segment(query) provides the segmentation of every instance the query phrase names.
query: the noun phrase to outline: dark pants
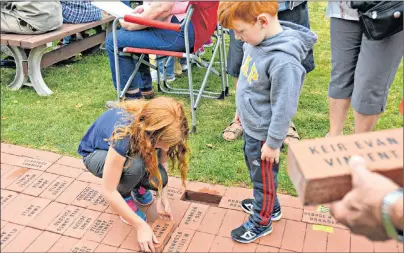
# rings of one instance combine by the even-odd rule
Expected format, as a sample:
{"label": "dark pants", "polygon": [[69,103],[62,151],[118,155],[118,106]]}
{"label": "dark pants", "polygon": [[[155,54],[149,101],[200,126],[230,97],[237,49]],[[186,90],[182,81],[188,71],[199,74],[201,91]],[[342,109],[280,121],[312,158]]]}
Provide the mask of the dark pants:
{"label": "dark pants", "polygon": [[[127,158],[120,180],[118,187],[118,191],[124,198],[130,196],[132,189],[142,187],[148,190],[152,190],[157,191],[157,189],[151,185],[149,179],[149,175],[146,170],[144,162],[138,155],[133,158]],[[94,175],[100,178],[104,177],[103,176],[103,171],[106,158],[108,151],[102,150],[97,150],[83,158],[84,163],[87,169]],[[168,181],[168,176],[166,171],[164,167],[159,163],[159,169],[162,179],[163,187],[165,187]],[[129,163],[129,167],[127,166]]]}
{"label": "dark pants", "polygon": [[280,208],[280,204],[276,192],[278,181],[277,177],[279,170],[279,164],[274,163],[272,164],[266,161],[261,161],[261,148],[265,141],[257,140],[251,137],[244,132],[243,134],[244,140],[244,149],[245,159],[253,186],[253,193],[254,197],[253,206],[253,213],[248,219],[256,225],[262,225],[266,226],[270,222],[272,210]]}
{"label": "dark pants", "polygon": [[[233,30],[230,30],[230,42],[229,49],[227,57],[227,73],[234,77],[238,77],[240,73],[240,69],[242,64],[243,54],[243,46],[244,42],[235,39]],[[297,6],[292,10],[288,10],[282,11],[278,13],[278,19],[280,20],[292,22],[301,25],[305,27],[310,28],[308,11],[307,2],[301,4]],[[307,73],[311,72],[315,67],[313,51],[312,48],[308,53],[307,57],[302,61],[302,65],[306,70]]]}

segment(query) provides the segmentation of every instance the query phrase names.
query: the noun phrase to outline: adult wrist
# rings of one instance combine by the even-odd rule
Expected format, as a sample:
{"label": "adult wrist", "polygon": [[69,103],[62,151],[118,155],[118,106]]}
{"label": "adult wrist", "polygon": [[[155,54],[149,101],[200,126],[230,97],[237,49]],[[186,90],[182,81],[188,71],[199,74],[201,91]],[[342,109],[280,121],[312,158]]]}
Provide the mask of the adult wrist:
{"label": "adult wrist", "polygon": [[[402,222],[402,210],[403,189],[401,188],[385,195],[382,202],[381,209],[381,217],[382,223],[387,235],[392,239],[403,241],[402,224],[400,227],[400,219]],[[401,210],[401,214],[397,212],[400,208]],[[399,206],[401,202],[401,209]]]}

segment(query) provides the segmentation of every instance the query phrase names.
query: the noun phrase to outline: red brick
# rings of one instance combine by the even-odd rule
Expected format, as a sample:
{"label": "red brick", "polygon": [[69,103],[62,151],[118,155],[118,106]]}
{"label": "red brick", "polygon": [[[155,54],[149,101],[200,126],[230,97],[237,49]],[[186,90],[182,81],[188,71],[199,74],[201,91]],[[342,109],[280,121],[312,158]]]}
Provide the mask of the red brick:
{"label": "red brick", "polygon": [[151,228],[156,237],[159,242],[159,243],[154,245],[155,249],[157,252],[161,252],[168,241],[171,235],[174,230],[174,222],[167,220],[158,219],[152,224]]}
{"label": "red brick", "polygon": [[1,163],[0,168],[1,176],[2,176],[7,172],[13,168],[14,166],[6,164]]}
{"label": "red brick", "polygon": [[300,200],[296,197],[294,197],[287,195],[281,194],[277,194],[279,200],[282,206],[286,206],[291,207],[303,209],[303,205]]}
{"label": "red brick", "polygon": [[79,239],[63,236],[53,245],[53,247],[47,252],[53,252],[57,253],[64,252],[71,252],[72,249],[74,245],[76,245],[79,241]]}
{"label": "red brick", "polygon": [[90,184],[70,203],[74,205],[98,211],[104,211],[108,206],[107,202],[105,200],[102,195],[102,185]]}
{"label": "red brick", "polygon": [[180,200],[184,193],[184,190],[170,187],[166,187],[167,189],[167,195],[169,199],[171,199]]}
{"label": "red brick", "polygon": [[35,149],[18,146],[9,144],[3,144],[2,142],[1,147],[1,152],[11,154],[28,157],[32,158],[46,161],[51,162],[56,162],[61,156],[61,155],[51,152],[46,151],[42,151]]}
{"label": "red brick", "polygon": [[17,166],[28,168],[36,170],[45,171],[53,163],[36,159],[22,157],[18,162]]}
{"label": "red brick", "polygon": [[126,238],[124,242],[122,243],[121,248],[128,249],[136,252],[139,251],[140,251],[140,246],[137,239],[137,233],[135,229],[132,229],[129,234]]}
{"label": "red brick", "polygon": [[2,228],[9,222],[1,220],[0,223],[1,226],[0,227]]}
{"label": "red brick", "polygon": [[206,233],[199,232],[195,232],[195,233],[187,249],[187,252],[193,253],[194,252],[209,252],[215,237],[215,235]]}
{"label": "red brick", "polygon": [[227,211],[227,210],[221,208],[210,206],[207,211],[207,212],[198,229],[198,231],[199,231],[216,235],[217,234],[218,234],[223,220]]}
{"label": "red brick", "polygon": [[[28,194],[26,195],[38,196],[51,184],[58,176],[54,174],[48,173],[44,172],[46,173],[43,173],[24,190],[23,193]],[[26,175],[28,173],[27,171]]]}
{"label": "red brick", "polygon": [[72,203],[80,193],[82,193],[84,189],[88,186],[88,183],[83,182],[79,181],[75,181],[71,183],[66,190],[57,197],[56,201],[61,203],[68,204]]}
{"label": "red brick", "polygon": [[251,189],[236,187],[228,187],[226,191],[224,196],[229,197],[235,197],[238,199],[254,198],[253,197],[253,190]]}
{"label": "red brick", "polygon": [[239,226],[243,223],[245,215],[245,213],[240,211],[231,210],[227,210],[223,221],[219,230],[219,231],[218,235],[224,237],[231,237],[231,231]]}
{"label": "red brick", "polygon": [[169,241],[165,247],[163,251],[164,252],[186,252],[187,249],[190,243],[195,232],[194,230],[187,229],[181,228],[177,228],[172,235]]}
{"label": "red brick", "polygon": [[239,211],[240,211],[244,210],[241,208],[241,201],[246,198],[241,196],[237,196],[233,197],[224,196],[221,200],[219,204],[219,207],[222,208],[231,209]]}
{"label": "red brick", "polygon": [[1,158],[0,156],[1,163],[7,164],[9,165],[13,165],[17,166],[18,165],[21,158],[22,157],[14,155],[3,153],[1,153]]}
{"label": "red brick", "polygon": [[285,206],[286,207],[282,207],[282,211],[283,215],[282,217],[289,220],[302,221],[303,211],[302,209],[289,207]]}
{"label": "red brick", "polygon": [[106,213],[113,214],[119,214],[110,206],[108,206],[107,209],[106,208],[104,212]]}
{"label": "red brick", "polygon": [[22,175],[10,185],[6,188],[9,190],[20,192],[24,191],[27,187],[37,179],[42,173],[41,171],[35,170],[30,170],[28,171]]}
{"label": "red brick", "polygon": [[77,179],[77,180],[90,183],[97,184],[102,184],[102,178],[97,177],[92,174],[93,173],[87,172],[83,172]]}
{"label": "red brick", "polygon": [[157,201],[155,201],[149,206],[144,207],[140,206],[137,206],[144,212],[145,212],[147,219],[148,223],[152,223],[151,224],[156,221],[159,217],[159,215],[157,211]]}
{"label": "red brick", "polygon": [[19,234],[4,248],[3,252],[22,252],[27,249],[30,244],[34,242],[42,232],[43,231],[35,229],[27,227],[26,226]]}
{"label": "red brick", "polygon": [[353,234],[351,234],[350,252],[374,252],[374,243],[366,238],[366,237]]}
{"label": "red brick", "polygon": [[350,232],[347,230],[340,229],[338,228],[334,228],[334,232],[328,234],[327,252],[349,252],[350,250]]}
{"label": "red brick", "polygon": [[187,229],[191,229],[196,230],[198,229],[206,213],[209,206],[201,204],[193,203],[192,203],[188,209],[181,222],[179,226],[180,227]]}
{"label": "red brick", "polygon": [[77,168],[81,169],[86,170],[86,167],[85,167],[83,162],[82,159],[73,158],[73,157],[64,156],[55,163],[63,165]]}
{"label": "red brick", "polygon": [[104,213],[103,212],[95,221],[91,227],[85,234],[82,238],[91,241],[101,242],[110,230],[119,217],[115,215]]}
{"label": "red brick", "polygon": [[281,247],[283,249],[290,250],[298,252],[301,252],[303,248],[304,239],[305,237],[306,225],[305,223],[288,220],[287,220],[284,234]]}
{"label": "red brick", "polygon": [[232,252],[238,252],[242,253],[249,252],[256,252],[257,244],[253,243],[246,244],[240,243],[235,242],[234,245]]}
{"label": "red brick", "polygon": [[292,251],[284,249],[279,249],[279,252],[286,253],[294,253],[294,251]]}
{"label": "red brick", "polygon": [[8,171],[3,175],[1,177],[1,182],[0,184],[2,189],[4,189],[11,184],[22,175],[28,171],[30,169],[18,167],[14,167]]}
{"label": "red brick", "polygon": [[333,218],[329,212],[325,212],[312,211],[304,209],[302,221],[307,223],[323,225],[328,226],[330,226],[343,229],[347,229],[347,228]]}
{"label": "red brick", "polygon": [[84,209],[79,207],[73,206],[68,206],[47,226],[46,230],[56,233],[63,234],[70,226],[81,214],[84,210]]}
{"label": "red brick", "polygon": [[7,223],[1,230],[1,238],[0,236],[1,244],[1,248],[2,252],[4,252],[3,249],[20,233],[24,228],[25,227],[15,224],[11,223]]}
{"label": "red brick", "polygon": [[313,230],[312,225],[308,224],[306,229],[305,242],[304,240],[303,252],[324,252],[326,251],[327,243],[327,234],[326,232]]}
{"label": "red brick", "polygon": [[39,237],[24,251],[27,252],[46,252],[60,239],[61,235],[60,235],[46,231],[43,232],[43,233],[39,235]]}
{"label": "red brick", "polygon": [[1,189],[1,209],[2,209],[10,203],[18,194],[18,193]]}
{"label": "red brick", "polygon": [[38,215],[31,221],[29,222],[27,226],[35,228],[42,230],[45,230],[52,221],[66,208],[65,204],[58,203],[56,202],[52,202]]}
{"label": "red brick", "polygon": [[40,213],[43,211],[50,202],[50,200],[40,198],[36,198],[23,194],[21,194],[15,198],[14,201],[2,210],[2,219],[18,224],[22,225],[26,225],[32,220]]}
{"label": "red brick", "polygon": [[112,227],[108,233],[106,235],[102,241],[103,244],[105,244],[116,247],[119,247],[128,235],[130,232],[132,227],[122,222],[118,216]]}
{"label": "red brick", "polygon": [[128,252],[133,253],[133,251],[121,248],[120,248],[116,251],[119,252],[127,252],[130,253]]}
{"label": "red brick", "polygon": [[181,178],[171,177],[169,177],[167,186],[172,188],[183,189]]}
{"label": "red brick", "polygon": [[404,243],[400,242],[397,243],[399,251],[400,252],[404,252],[404,248],[403,250]]}
{"label": "red brick", "polygon": [[[54,200],[62,194],[70,185],[73,181],[74,179],[67,177],[61,176],[57,176],[56,174],[57,178],[40,194],[40,197],[48,199]],[[53,175],[55,174],[50,174]]]}
{"label": "red brick", "polygon": [[175,222],[175,226],[178,226],[183,218],[186,212],[190,205],[190,202],[187,202],[179,200],[168,200],[170,201],[170,205],[173,217]]}
{"label": "red brick", "polygon": [[212,246],[210,250],[210,252],[232,252],[235,243],[232,239],[224,237],[218,236],[216,236],[212,244]]}
{"label": "red brick", "polygon": [[117,252],[118,248],[107,245],[101,244],[95,249],[94,253],[95,252],[103,252],[107,253],[112,252]]}
{"label": "red brick", "polygon": [[71,167],[59,164],[54,164],[52,165],[45,171],[51,173],[68,177],[75,178],[79,177],[83,172],[83,170],[79,168]]}
{"label": "red brick", "polygon": [[187,190],[190,191],[197,192],[201,192],[210,194],[215,195],[224,196],[226,189],[224,186],[218,185],[214,185],[201,182],[193,181],[187,185]]}
{"label": "red brick", "polygon": [[269,246],[280,248],[286,225],[286,220],[284,219],[279,220],[281,221],[274,222],[272,223],[273,229],[272,233],[270,235],[260,238],[258,241],[259,244]]}
{"label": "red brick", "polygon": [[83,236],[92,225],[97,218],[98,218],[101,213],[96,211],[90,210],[84,210],[80,215],[64,233],[63,232],[64,235],[76,238],[82,238]]}
{"label": "red brick", "polygon": [[388,240],[390,241],[380,242],[374,242],[374,251],[377,252],[398,252],[398,247],[397,242],[393,240]]}
{"label": "red brick", "polygon": [[257,245],[256,251],[254,252],[261,253],[275,253],[279,252],[279,249],[274,247],[272,247],[261,245]]}
{"label": "red brick", "polygon": [[77,244],[72,247],[71,251],[74,252],[94,252],[95,250],[99,245],[99,243],[93,242],[92,241],[80,240]]}

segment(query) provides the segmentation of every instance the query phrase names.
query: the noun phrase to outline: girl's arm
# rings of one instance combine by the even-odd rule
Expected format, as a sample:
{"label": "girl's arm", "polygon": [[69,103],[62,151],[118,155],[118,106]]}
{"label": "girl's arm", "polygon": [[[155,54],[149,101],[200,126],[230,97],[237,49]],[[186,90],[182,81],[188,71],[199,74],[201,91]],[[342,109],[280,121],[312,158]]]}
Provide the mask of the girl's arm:
{"label": "girl's arm", "polygon": [[126,158],[117,153],[114,148],[110,147],[107,155],[104,167],[103,178],[103,193],[106,200],[116,212],[126,220],[130,224],[135,227],[142,225],[145,223],[140,217],[136,215],[126,203],[117,189],[122,174],[123,168]]}

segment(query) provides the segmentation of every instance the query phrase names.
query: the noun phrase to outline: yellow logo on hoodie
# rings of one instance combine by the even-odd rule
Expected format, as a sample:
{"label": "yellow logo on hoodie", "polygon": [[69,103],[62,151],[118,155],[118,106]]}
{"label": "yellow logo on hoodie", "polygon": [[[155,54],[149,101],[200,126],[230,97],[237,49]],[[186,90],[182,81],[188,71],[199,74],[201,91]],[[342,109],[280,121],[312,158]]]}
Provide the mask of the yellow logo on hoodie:
{"label": "yellow logo on hoodie", "polygon": [[255,81],[258,80],[259,76],[258,72],[257,71],[255,62],[253,62],[251,69],[249,68],[252,58],[248,55],[245,61],[240,70],[243,75],[247,78],[247,81],[250,85],[253,80]]}

